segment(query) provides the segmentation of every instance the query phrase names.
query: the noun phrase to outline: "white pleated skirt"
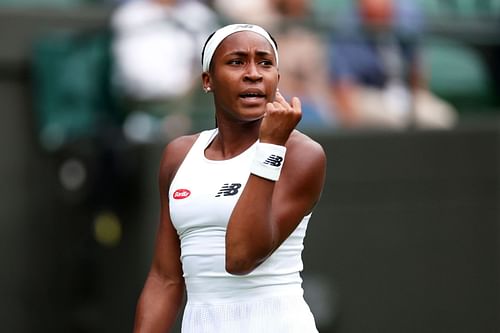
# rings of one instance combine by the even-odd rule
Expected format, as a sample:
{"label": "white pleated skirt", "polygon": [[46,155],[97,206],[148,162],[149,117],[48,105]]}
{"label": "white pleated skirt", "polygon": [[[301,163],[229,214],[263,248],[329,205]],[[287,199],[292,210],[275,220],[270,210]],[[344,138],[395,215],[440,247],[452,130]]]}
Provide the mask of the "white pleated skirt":
{"label": "white pleated skirt", "polygon": [[188,301],[185,308],[182,323],[182,333],[317,333],[314,318],[302,295],[280,295],[276,296],[264,296],[243,301],[218,304],[205,304]]}

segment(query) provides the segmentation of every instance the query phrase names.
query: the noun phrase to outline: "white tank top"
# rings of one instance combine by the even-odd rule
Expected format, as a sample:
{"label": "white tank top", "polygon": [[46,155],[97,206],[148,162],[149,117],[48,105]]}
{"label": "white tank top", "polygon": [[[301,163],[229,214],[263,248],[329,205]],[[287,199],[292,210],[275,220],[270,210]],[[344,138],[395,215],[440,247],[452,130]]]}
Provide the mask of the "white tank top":
{"label": "white tank top", "polygon": [[207,304],[236,301],[254,296],[304,293],[302,292],[300,272],[303,268],[301,256],[305,234],[310,215],[305,216],[296,229],[269,258],[248,275],[238,276],[227,273],[225,269],[225,236],[227,224],[231,213],[247,181],[250,173],[249,168],[255,152],[255,144],[239,155],[227,160],[208,160],[203,152],[217,134],[217,129],[212,129],[201,133],[183,161],[172,182],[169,191],[169,204],[171,220],[178,233],[181,244],[181,259],[188,297],[188,301]]}

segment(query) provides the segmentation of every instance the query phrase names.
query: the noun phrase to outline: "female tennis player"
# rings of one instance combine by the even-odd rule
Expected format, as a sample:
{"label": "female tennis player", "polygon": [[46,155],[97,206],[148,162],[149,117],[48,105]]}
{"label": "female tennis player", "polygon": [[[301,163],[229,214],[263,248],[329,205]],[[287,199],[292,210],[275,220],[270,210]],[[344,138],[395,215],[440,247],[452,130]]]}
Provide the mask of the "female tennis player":
{"label": "female tennis player", "polygon": [[188,294],[182,320],[182,333],[308,333],[317,332],[314,318],[303,297],[301,273],[303,266],[301,256],[305,234],[312,211],[320,196],[325,179],[326,159],[324,151],[319,144],[295,128],[301,118],[301,102],[296,96],[287,102],[277,89],[280,76],[277,46],[273,38],[262,27],[246,24],[233,24],[221,28],[209,37],[202,52],[202,83],[205,91],[213,93],[217,128],[174,139],[165,148],[160,167],[159,182],[161,206],[161,217],[152,265],[137,305],[135,332],[170,332],[182,307],[185,290]]}

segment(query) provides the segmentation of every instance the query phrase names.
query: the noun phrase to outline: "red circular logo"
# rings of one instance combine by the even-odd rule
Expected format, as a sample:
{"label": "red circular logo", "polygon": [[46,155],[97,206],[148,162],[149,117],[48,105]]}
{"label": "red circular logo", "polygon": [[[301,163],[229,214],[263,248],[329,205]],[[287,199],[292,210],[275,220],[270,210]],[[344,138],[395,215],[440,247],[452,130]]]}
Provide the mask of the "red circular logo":
{"label": "red circular logo", "polygon": [[173,198],[176,199],[184,199],[188,197],[191,193],[188,189],[177,189],[173,194]]}

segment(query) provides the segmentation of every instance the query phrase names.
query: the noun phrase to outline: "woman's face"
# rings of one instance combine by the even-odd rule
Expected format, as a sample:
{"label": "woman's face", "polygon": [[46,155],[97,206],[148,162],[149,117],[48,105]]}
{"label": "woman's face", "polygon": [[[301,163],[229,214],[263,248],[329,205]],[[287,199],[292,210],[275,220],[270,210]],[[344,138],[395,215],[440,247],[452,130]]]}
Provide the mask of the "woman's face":
{"label": "woman's face", "polygon": [[211,64],[211,69],[209,74],[204,73],[203,78],[205,87],[209,86],[213,92],[216,109],[221,115],[237,121],[253,121],[261,118],[265,111],[267,102],[273,102],[279,79],[279,75],[274,52],[272,47],[266,39],[258,34],[250,31],[241,31],[228,36],[218,47],[214,54]]}

